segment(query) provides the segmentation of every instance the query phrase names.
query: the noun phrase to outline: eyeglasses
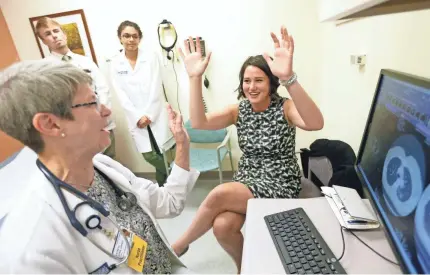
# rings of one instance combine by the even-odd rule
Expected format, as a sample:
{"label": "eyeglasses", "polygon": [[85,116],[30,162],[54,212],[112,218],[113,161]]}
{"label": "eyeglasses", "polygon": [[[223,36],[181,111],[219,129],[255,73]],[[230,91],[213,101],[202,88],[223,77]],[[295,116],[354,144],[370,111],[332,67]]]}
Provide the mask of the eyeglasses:
{"label": "eyeglasses", "polygon": [[85,103],[76,104],[71,106],[71,108],[75,108],[87,106],[96,105],[96,108],[100,113],[101,105],[98,95],[95,92],[96,100],[91,102]]}
{"label": "eyeglasses", "polygon": [[130,39],[131,37],[135,40],[140,39],[139,35],[137,34],[129,35],[131,34],[126,33],[122,35],[122,38],[126,39]]}

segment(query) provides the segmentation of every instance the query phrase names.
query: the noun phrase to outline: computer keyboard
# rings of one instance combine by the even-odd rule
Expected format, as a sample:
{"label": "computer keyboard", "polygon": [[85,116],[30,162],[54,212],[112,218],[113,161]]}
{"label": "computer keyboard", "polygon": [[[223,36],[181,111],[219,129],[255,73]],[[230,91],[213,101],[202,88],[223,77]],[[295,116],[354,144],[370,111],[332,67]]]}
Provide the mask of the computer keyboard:
{"label": "computer keyboard", "polygon": [[265,221],[276,247],[286,272],[290,274],[314,274],[318,273],[325,274],[346,274],[346,273],[305,212],[302,207],[269,215],[264,217]]}

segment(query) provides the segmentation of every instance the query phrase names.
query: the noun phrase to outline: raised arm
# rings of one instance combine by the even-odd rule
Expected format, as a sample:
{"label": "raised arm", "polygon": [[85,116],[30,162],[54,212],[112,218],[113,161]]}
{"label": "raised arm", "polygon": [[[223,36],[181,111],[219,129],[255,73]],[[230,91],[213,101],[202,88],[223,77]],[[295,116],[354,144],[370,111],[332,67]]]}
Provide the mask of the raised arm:
{"label": "raised arm", "polygon": [[194,45],[193,39],[191,37],[184,41],[184,53],[180,47],[179,52],[185,64],[186,69],[189,76],[190,90],[190,118],[192,127],[197,129],[214,130],[225,128],[235,123],[238,110],[238,105],[232,105],[225,108],[221,111],[208,114],[205,114],[202,96],[202,76],[207,67],[210,60],[211,52],[209,52],[205,58],[202,57],[199,37],[196,38],[196,47],[190,45]]}
{"label": "raised arm", "polygon": [[295,80],[296,76],[292,69],[294,48],[294,41],[291,35],[288,35],[287,29],[285,27],[281,27],[281,34],[282,38],[280,42],[274,33],[271,33],[275,48],[274,59],[272,60],[266,52],[264,57],[269,65],[272,73],[280,79],[281,83],[285,83],[286,88],[291,96],[292,100],[288,100],[284,105],[284,114],[289,123],[304,130],[319,130],[323,128],[324,122],[322,114],[317,106],[301,85]]}

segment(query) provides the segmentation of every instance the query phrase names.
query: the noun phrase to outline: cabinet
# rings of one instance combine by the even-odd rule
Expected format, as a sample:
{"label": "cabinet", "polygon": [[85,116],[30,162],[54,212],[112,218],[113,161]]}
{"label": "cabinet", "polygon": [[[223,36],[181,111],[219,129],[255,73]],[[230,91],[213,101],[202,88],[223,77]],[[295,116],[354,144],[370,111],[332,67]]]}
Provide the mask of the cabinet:
{"label": "cabinet", "polygon": [[430,9],[430,0],[318,0],[319,16],[319,21],[324,22],[363,17],[404,12],[427,9]]}

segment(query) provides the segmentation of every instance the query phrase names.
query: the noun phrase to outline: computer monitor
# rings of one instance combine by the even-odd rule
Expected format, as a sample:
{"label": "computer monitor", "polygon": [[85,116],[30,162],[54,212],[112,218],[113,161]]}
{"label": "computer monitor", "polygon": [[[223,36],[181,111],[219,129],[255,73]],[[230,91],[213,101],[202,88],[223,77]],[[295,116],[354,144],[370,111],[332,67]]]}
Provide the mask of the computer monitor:
{"label": "computer monitor", "polygon": [[355,166],[358,175],[363,185],[368,191],[372,203],[383,223],[386,234],[404,273],[430,273],[430,126],[430,80],[390,70],[382,70],[379,79]]}

